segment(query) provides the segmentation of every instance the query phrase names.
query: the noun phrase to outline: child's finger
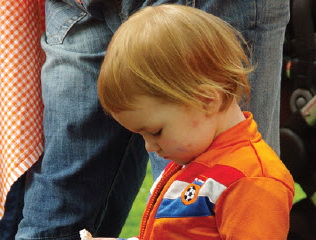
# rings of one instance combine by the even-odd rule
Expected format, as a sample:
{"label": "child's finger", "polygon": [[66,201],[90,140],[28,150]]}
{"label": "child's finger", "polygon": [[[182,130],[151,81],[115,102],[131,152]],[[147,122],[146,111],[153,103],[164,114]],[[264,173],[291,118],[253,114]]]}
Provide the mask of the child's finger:
{"label": "child's finger", "polygon": [[117,240],[117,238],[92,238],[95,240]]}

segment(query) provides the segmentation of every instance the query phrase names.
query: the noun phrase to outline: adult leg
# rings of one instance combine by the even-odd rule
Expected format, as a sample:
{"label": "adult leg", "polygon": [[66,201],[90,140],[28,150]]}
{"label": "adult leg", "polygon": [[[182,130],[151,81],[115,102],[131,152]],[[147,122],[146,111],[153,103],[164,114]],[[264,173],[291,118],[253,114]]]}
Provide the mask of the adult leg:
{"label": "adult leg", "polygon": [[214,14],[225,20],[240,31],[244,36],[252,51],[251,59],[256,68],[250,77],[251,93],[251,99],[249,108],[258,124],[259,130],[264,138],[268,143],[278,154],[280,153],[279,138],[280,95],[281,70],[282,66],[282,54],[285,31],[286,26],[289,20],[289,0],[228,0],[224,1],[220,0],[213,1],[196,1],[197,7]]}
{"label": "adult leg", "polygon": [[22,217],[23,201],[24,192],[25,174],[24,174],[13,184],[7,197],[7,199],[5,205],[5,213],[3,217],[0,221],[0,239],[3,240],[10,240],[14,239],[18,226],[18,224],[20,221]]}
{"label": "adult leg", "polygon": [[[93,18],[88,14],[63,2],[48,0],[46,8],[46,34],[42,40],[42,46],[46,53],[47,58],[42,71],[42,83],[43,99],[45,107],[44,117],[45,150],[42,160],[36,163],[27,175],[25,198],[25,205],[23,211],[23,218],[20,224],[16,239],[45,239],[78,240],[78,230],[85,228],[93,233],[97,232],[103,219],[109,219],[117,223],[102,230],[108,236],[112,236],[120,231],[133,200],[142,182],[148,157],[140,136],[132,134],[119,125],[112,119],[103,113],[97,98],[96,84],[100,66],[104,56],[106,47],[113,33],[104,21],[100,21]],[[116,188],[124,175],[132,175],[128,180],[131,188]],[[116,201],[111,200],[114,194],[126,195],[126,198],[116,198]],[[113,207],[119,211],[110,216],[107,211]],[[110,207],[109,203],[116,205]]]}
{"label": "adult leg", "polygon": [[252,41],[253,55],[252,61],[256,65],[256,69],[250,77],[250,84],[252,88],[252,95],[250,103],[250,111],[252,111],[257,122],[259,130],[262,134],[264,140],[280,155],[280,136],[279,132],[280,122],[280,107],[281,85],[281,75],[283,55],[283,46],[286,26],[290,17],[289,0],[261,0],[257,2],[257,7],[256,9],[258,13],[254,36],[254,40]]}

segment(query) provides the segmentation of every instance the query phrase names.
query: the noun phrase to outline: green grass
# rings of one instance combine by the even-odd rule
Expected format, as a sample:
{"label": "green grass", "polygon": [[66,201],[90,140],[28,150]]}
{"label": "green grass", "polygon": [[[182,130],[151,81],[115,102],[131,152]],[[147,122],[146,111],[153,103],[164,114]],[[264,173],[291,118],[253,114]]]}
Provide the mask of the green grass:
{"label": "green grass", "polygon": [[[149,191],[153,183],[151,170],[150,165],[151,164],[148,164],[146,176],[141,188],[137,196],[129,215],[127,220],[120,235],[121,238],[127,238],[137,236],[139,233],[139,228],[143,211],[144,211],[147,200],[149,193]],[[294,203],[306,197],[306,195],[299,185],[295,183],[295,190]],[[315,197],[316,198],[316,194]]]}
{"label": "green grass", "polygon": [[302,189],[299,184],[295,183],[294,188],[295,186],[295,193],[293,202],[295,203],[305,198],[306,198],[306,194],[305,193]]}
{"label": "green grass", "polygon": [[137,236],[139,233],[139,229],[142,216],[143,212],[145,208],[146,204],[149,194],[150,189],[153,183],[152,173],[151,171],[150,164],[149,162],[147,169],[146,176],[144,181],[136,198],[128,217],[120,235],[121,238],[127,238]]}

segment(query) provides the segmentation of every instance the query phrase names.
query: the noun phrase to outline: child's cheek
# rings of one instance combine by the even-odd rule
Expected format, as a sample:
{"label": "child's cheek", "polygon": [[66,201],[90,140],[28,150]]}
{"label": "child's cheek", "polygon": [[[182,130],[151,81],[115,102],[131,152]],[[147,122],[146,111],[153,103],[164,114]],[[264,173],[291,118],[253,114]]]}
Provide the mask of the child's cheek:
{"label": "child's cheek", "polygon": [[200,122],[198,120],[194,120],[192,123],[192,128],[197,128],[198,127]]}
{"label": "child's cheek", "polygon": [[185,141],[183,141],[172,139],[165,139],[163,143],[163,149],[167,152],[172,152],[176,153],[187,152],[189,148],[190,150],[191,144],[189,143],[186,144]]}

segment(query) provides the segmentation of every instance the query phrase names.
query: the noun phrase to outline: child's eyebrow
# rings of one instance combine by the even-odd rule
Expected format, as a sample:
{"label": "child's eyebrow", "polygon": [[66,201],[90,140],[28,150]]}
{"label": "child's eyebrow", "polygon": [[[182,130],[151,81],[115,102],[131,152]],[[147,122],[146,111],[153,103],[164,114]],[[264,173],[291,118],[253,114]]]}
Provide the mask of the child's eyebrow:
{"label": "child's eyebrow", "polygon": [[155,129],[157,128],[146,127],[142,127],[140,128],[135,130],[135,133],[139,133],[143,131],[149,132],[157,130]]}
{"label": "child's eyebrow", "polygon": [[141,128],[135,130],[134,132],[138,133],[145,130],[146,128],[145,127],[141,127]]}

